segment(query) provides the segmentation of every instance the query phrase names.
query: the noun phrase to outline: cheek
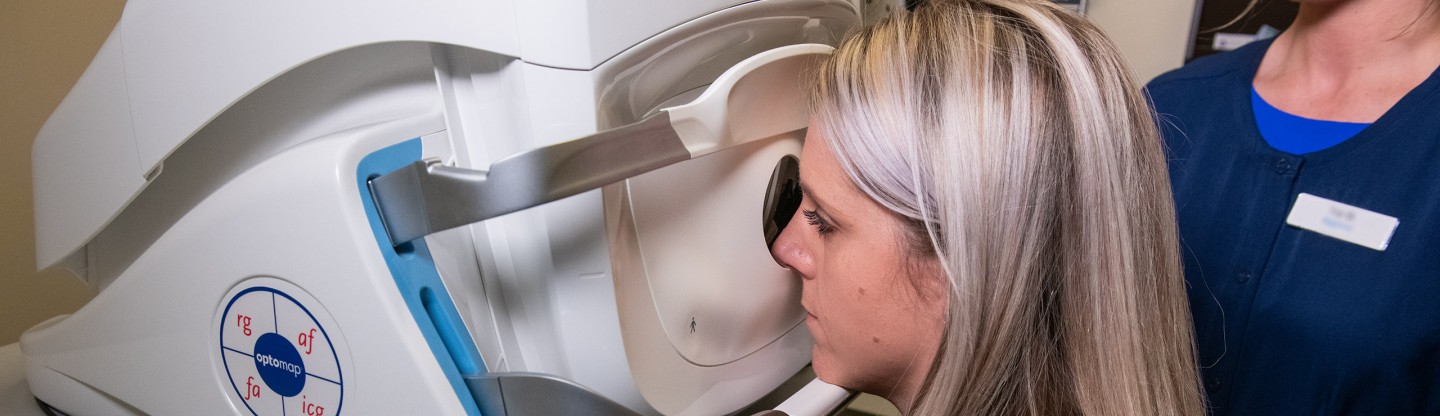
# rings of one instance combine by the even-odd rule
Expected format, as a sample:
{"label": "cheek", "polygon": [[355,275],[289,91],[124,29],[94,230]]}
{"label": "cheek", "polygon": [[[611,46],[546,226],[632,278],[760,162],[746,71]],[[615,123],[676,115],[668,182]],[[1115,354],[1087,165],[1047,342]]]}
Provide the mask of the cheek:
{"label": "cheek", "polygon": [[911,278],[902,274],[898,263],[864,256],[848,256],[821,263],[823,273],[812,282],[807,282],[804,294],[819,320],[812,328],[817,343],[814,349],[814,368],[822,380],[856,389],[881,388],[894,382],[909,368],[912,360],[921,359],[927,342],[919,342],[930,333],[935,333],[941,328],[921,315],[928,315],[908,283],[895,280]]}

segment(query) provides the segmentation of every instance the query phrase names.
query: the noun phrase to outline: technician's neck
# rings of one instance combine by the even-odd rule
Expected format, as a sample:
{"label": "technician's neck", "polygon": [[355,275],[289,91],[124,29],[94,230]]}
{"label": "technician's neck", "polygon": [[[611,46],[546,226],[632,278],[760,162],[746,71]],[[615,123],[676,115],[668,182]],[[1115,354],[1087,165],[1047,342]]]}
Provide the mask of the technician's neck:
{"label": "technician's neck", "polygon": [[1440,62],[1440,6],[1426,6],[1434,0],[1352,0],[1327,3],[1304,3],[1293,25],[1278,38],[1271,50],[1279,53],[1280,63],[1288,67],[1290,73],[1305,76],[1321,82],[1341,82],[1346,78],[1382,67],[1388,63],[1416,63],[1416,59],[1430,63]]}
{"label": "technician's neck", "polygon": [[1253,80],[1255,89],[1271,104],[1289,113],[1316,119],[1367,123],[1375,121],[1411,90],[1430,76],[1440,64],[1440,5],[1425,6],[1434,0],[1349,0],[1334,4],[1303,3],[1295,23],[1270,46]]}

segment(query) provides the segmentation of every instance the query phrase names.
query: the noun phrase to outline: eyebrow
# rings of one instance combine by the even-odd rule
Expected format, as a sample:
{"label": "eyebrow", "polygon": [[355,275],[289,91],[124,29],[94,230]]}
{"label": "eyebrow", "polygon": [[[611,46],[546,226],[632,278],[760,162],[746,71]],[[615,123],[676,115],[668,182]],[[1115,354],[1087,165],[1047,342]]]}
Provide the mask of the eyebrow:
{"label": "eyebrow", "polygon": [[813,200],[817,207],[833,216],[833,212],[826,207],[830,206],[820,198],[807,187],[802,179],[797,174],[797,183],[802,194],[805,198],[809,198]]}

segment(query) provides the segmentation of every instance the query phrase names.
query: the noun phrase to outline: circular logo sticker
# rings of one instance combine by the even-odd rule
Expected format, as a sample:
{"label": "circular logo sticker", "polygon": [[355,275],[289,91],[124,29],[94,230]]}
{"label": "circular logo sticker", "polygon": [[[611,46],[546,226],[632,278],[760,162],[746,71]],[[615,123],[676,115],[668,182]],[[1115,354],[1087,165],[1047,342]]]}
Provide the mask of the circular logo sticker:
{"label": "circular logo sticker", "polygon": [[253,349],[255,364],[263,382],[278,394],[287,397],[293,397],[303,390],[306,378],[304,363],[296,347],[285,338],[276,333],[265,333],[258,338]]}
{"label": "circular logo sticker", "polygon": [[343,399],[344,376],[335,344],[339,337],[332,337],[329,317],[315,300],[297,286],[276,278],[260,277],[244,281],[229,293],[218,317],[219,356],[232,390],[232,401],[257,416],[280,415],[306,415],[310,416],[339,415]]}

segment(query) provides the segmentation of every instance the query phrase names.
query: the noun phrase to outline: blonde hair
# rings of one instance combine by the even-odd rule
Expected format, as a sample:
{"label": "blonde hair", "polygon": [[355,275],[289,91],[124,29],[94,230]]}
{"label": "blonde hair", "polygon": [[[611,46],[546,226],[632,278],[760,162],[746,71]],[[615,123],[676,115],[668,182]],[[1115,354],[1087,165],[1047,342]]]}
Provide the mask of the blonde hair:
{"label": "blonde hair", "polygon": [[850,37],[818,71],[811,99],[816,125],[856,187],[909,223],[917,255],[936,256],[948,279],[948,307],[942,342],[911,413],[927,415],[1083,414],[1094,415],[1203,414],[1190,317],[1184,288],[1174,213],[1160,138],[1149,106],[1116,48],[1095,26],[1080,17],[1040,0],[937,1],[881,22]]}

